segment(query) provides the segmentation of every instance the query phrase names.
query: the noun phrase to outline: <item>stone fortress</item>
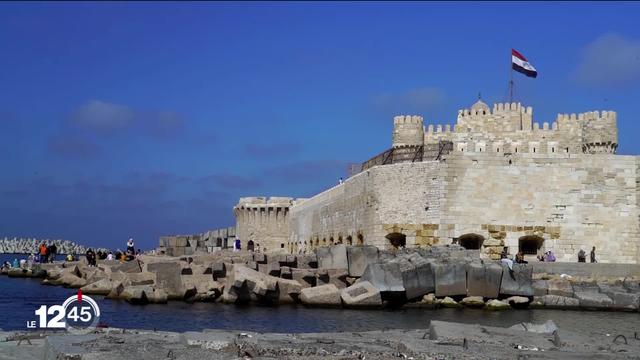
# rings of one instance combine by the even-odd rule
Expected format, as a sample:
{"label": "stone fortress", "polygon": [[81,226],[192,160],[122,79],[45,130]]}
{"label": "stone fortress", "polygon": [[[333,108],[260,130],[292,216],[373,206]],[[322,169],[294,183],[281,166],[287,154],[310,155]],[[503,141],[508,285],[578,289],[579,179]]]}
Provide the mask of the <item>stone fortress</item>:
{"label": "stone fortress", "polygon": [[639,235],[640,219],[640,157],[617,155],[617,135],[616,112],[608,111],[558,115],[556,122],[539,124],[533,121],[533,110],[518,103],[495,104],[492,109],[480,100],[469,109],[459,110],[456,125],[425,125],[421,116],[395,116],[392,147],[360,165],[346,181],[308,199],[254,197],[241,199],[234,209],[237,237],[241,240],[243,249],[256,249],[259,243],[263,250],[291,253],[308,253],[319,247],[340,243],[351,245],[367,244],[386,249],[397,247],[424,247],[457,243],[469,249],[479,249],[482,257],[497,259],[504,246],[509,247],[510,256],[521,250],[530,259],[551,249],[559,261],[575,262],[581,247],[588,253],[595,245],[599,262],[640,263]]}

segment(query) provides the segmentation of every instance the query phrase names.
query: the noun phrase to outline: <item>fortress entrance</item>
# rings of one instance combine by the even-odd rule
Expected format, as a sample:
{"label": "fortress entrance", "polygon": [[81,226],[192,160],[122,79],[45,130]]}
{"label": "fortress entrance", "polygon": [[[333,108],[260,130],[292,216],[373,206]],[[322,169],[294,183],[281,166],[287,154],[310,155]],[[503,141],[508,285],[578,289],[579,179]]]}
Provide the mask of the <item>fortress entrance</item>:
{"label": "fortress entrance", "polygon": [[460,245],[466,249],[471,250],[480,250],[484,241],[484,237],[480,235],[476,234],[465,234],[458,238],[458,242]]}
{"label": "fortress entrance", "polygon": [[526,255],[537,255],[539,250],[542,246],[544,242],[544,238],[534,235],[530,235],[519,238],[519,243],[518,241],[519,247],[519,251]]}
{"label": "fortress entrance", "polygon": [[398,248],[407,246],[406,245],[406,235],[399,233],[395,232],[397,233],[392,233],[387,235],[386,238],[393,247],[397,249]]}
{"label": "fortress entrance", "polygon": [[249,240],[247,244],[247,250],[250,251],[254,251],[254,244],[253,240]]}

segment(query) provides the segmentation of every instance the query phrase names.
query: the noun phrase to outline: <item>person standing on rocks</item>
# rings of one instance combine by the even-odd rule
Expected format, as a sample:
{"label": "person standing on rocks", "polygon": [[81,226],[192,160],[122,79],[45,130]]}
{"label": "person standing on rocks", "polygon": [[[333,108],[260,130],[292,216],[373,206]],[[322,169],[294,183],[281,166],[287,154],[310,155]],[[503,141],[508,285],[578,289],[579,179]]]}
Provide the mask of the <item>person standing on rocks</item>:
{"label": "person standing on rocks", "polygon": [[135,253],[134,243],[133,238],[130,238],[127,243],[127,252],[131,252],[129,253],[133,254]]}
{"label": "person standing on rocks", "polygon": [[55,261],[55,257],[57,253],[57,248],[55,244],[56,243],[52,243],[49,248],[49,262],[53,263]]}
{"label": "person standing on rocks", "polygon": [[597,263],[595,251],[596,251],[596,247],[594,246],[591,251],[590,256],[590,262],[593,263]]}
{"label": "person standing on rocks", "polygon": [[40,257],[40,263],[46,263],[47,261],[47,248],[44,242],[40,245],[39,249]]}

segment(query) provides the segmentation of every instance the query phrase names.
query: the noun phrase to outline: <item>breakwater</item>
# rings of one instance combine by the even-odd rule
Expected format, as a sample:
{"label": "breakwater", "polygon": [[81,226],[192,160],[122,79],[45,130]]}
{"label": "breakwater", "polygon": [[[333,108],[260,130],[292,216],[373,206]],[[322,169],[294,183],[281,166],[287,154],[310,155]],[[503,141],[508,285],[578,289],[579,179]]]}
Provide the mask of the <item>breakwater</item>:
{"label": "breakwater", "polygon": [[[56,244],[57,254],[84,254],[89,247],[77,244],[71,240],[53,239],[20,238],[15,237],[11,238],[5,237],[0,240],[0,253],[17,254],[33,254],[38,253],[38,247],[43,243],[50,245]],[[108,249],[100,248],[94,248],[94,251],[102,250],[105,251]]]}
{"label": "breakwater", "polygon": [[221,251],[216,253],[177,258],[173,257],[146,255],[130,262],[102,261],[95,268],[79,262],[36,265],[33,269],[3,269],[3,273],[15,277],[27,276],[44,277],[43,283],[82,289],[84,293],[102,295],[136,304],[163,303],[172,300],[274,305],[289,304],[301,304],[312,307],[376,308],[395,307],[463,307],[493,310],[534,307],[546,308],[638,311],[640,294],[640,277],[631,274],[626,277],[589,277],[574,275],[534,272],[535,264],[514,264],[511,270],[507,264],[494,261],[481,260],[476,252],[456,246],[447,246],[391,252],[379,251],[375,247],[339,245],[320,249],[313,255],[292,255]]}

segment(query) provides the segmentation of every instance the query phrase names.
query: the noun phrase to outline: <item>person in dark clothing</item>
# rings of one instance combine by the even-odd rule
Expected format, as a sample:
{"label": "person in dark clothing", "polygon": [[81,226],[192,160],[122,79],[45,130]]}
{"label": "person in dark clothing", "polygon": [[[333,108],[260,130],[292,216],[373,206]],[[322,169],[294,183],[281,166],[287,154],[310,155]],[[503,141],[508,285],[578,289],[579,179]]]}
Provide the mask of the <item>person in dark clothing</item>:
{"label": "person in dark clothing", "polygon": [[52,264],[55,260],[55,258],[57,254],[57,248],[54,242],[49,247],[49,260]]}
{"label": "person in dark clothing", "polygon": [[586,254],[584,250],[583,249],[579,249],[581,250],[578,253],[578,262],[583,263],[587,262],[586,261]]}
{"label": "person in dark clothing", "polygon": [[595,251],[596,251],[596,247],[594,246],[591,251],[590,256],[590,262],[593,263],[597,263]]}
{"label": "person in dark clothing", "polygon": [[91,248],[89,249],[88,249],[85,255],[89,266],[96,266],[96,255]]}

